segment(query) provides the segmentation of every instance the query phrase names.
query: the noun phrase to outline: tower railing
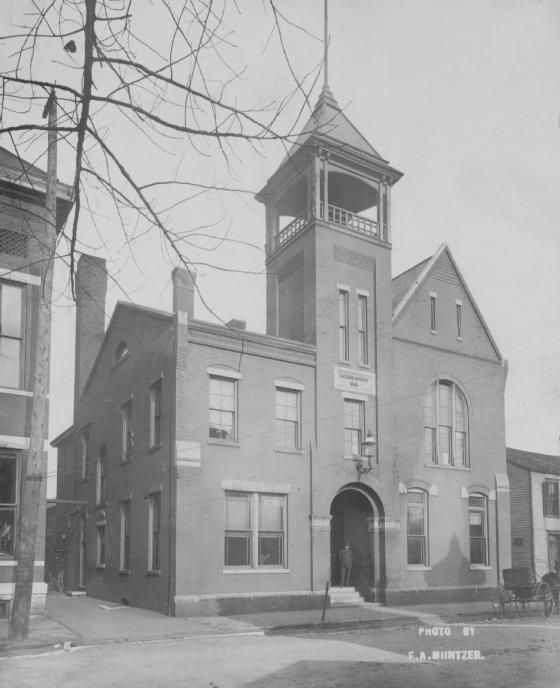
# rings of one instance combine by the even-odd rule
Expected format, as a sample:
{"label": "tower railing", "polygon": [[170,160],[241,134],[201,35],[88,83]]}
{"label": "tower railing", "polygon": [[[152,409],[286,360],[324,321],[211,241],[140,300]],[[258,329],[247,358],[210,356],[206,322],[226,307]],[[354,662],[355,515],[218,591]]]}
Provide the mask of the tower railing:
{"label": "tower railing", "polygon": [[[371,238],[378,238],[378,223],[370,219],[330,204],[327,205],[327,215],[326,220],[331,223]],[[322,219],[324,219],[324,203],[320,206]]]}
{"label": "tower railing", "polygon": [[[330,204],[327,205],[326,218],[325,215],[325,203],[320,203],[320,218],[328,222],[366,237],[380,239],[378,222]],[[308,211],[304,211],[296,217],[287,225],[278,232],[276,236],[275,247],[278,248],[282,246],[306,227],[309,221]]]}

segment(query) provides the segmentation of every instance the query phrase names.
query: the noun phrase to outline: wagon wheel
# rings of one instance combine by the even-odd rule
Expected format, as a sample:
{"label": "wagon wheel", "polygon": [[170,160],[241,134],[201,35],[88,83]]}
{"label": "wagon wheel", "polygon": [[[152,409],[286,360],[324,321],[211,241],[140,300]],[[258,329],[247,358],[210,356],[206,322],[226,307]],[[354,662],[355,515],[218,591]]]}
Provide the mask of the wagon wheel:
{"label": "wagon wheel", "polygon": [[536,596],[536,601],[537,609],[540,615],[546,618],[552,614],[554,606],[554,600],[551,588],[547,583],[541,582],[537,585]]}
{"label": "wagon wheel", "polygon": [[64,573],[63,571],[59,571],[56,578],[56,588],[60,593],[64,592],[65,586]]}
{"label": "wagon wheel", "polygon": [[492,603],[493,605],[493,609],[496,614],[504,614],[510,611],[512,602],[511,597],[508,591],[502,586],[495,587]]}

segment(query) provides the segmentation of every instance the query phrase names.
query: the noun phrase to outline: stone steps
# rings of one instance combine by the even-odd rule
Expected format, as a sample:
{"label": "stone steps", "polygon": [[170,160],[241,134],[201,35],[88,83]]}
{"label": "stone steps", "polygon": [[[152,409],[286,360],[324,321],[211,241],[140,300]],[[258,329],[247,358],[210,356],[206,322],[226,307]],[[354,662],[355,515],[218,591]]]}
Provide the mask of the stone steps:
{"label": "stone steps", "polygon": [[353,587],[330,587],[329,594],[330,606],[358,606],[364,603],[364,600],[357,590]]}

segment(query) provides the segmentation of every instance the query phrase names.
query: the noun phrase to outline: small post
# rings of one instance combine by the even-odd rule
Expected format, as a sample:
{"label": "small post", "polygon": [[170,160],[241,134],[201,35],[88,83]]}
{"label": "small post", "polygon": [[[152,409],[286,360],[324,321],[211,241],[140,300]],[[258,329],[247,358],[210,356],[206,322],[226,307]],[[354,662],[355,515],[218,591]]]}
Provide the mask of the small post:
{"label": "small post", "polygon": [[329,581],[327,581],[326,584],[324,597],[323,602],[322,614],[321,623],[324,623],[325,618],[327,601],[328,597],[329,589]]}

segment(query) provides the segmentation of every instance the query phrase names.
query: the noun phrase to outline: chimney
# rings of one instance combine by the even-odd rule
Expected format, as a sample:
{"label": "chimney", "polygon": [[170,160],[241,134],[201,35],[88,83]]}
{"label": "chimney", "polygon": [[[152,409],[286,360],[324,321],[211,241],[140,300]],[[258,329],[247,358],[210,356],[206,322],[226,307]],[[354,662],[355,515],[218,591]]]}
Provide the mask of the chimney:
{"label": "chimney", "polygon": [[172,273],[173,295],[173,312],[176,313],[182,312],[187,313],[189,319],[194,318],[194,300],[196,277],[196,273],[191,269],[190,271],[185,268],[178,267],[173,269]]}
{"label": "chimney", "polygon": [[105,301],[107,289],[107,276],[106,263],[104,259],[82,253],[78,261],[75,278],[76,282],[76,343],[74,404],[77,405],[102,343],[105,332]]}

